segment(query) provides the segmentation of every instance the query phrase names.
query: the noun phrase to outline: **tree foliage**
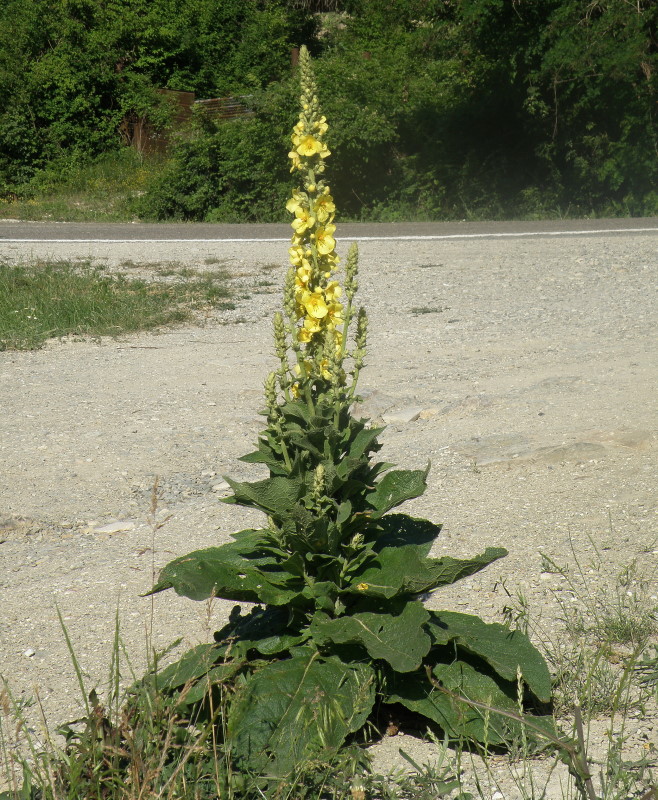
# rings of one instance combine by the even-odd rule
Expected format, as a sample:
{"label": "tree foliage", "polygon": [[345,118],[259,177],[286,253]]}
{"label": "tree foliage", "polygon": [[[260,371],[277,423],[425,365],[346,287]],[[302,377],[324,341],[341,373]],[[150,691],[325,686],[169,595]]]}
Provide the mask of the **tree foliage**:
{"label": "tree foliage", "polygon": [[37,169],[54,160],[85,160],[121,146],[119,124],[128,115],[147,116],[155,126],[166,124],[169,108],[157,91],[158,87],[192,91],[206,97],[253,91],[289,72],[290,48],[300,37],[311,35],[308,18],[291,12],[283,2],[254,0],[137,0],[8,0],[0,6],[0,180],[8,187],[26,182]]}
{"label": "tree foliage", "polygon": [[[278,204],[267,199],[273,183],[280,198],[286,179],[274,166],[290,120],[294,81],[290,74],[290,48],[307,42],[316,59],[318,82],[333,122],[333,144],[341,165],[333,183],[345,199],[343,211],[353,217],[381,219],[603,213],[627,214],[658,213],[658,5],[652,0],[350,0],[328,4],[332,13],[314,13],[318,4],[281,0],[7,0],[0,9],[0,180],[7,190],[19,191],[43,165],[89,159],[120,146],[118,126],[126,114],[145,114],[162,126],[168,112],[155,88],[190,90],[204,97],[251,93],[257,117],[240,132],[255,135],[257,167],[251,176],[245,171],[237,135],[207,129],[174,153],[170,171],[153,186],[142,210],[151,218],[276,220]],[[210,164],[210,170],[188,178],[197,163]],[[261,177],[272,168],[269,182]]]}

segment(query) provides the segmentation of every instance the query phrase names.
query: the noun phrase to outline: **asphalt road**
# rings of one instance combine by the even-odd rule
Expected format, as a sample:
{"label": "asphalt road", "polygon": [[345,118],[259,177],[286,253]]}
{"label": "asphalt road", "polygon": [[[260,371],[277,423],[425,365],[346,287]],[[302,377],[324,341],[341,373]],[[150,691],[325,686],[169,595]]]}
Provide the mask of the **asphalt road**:
{"label": "asphalt road", "polygon": [[[287,240],[291,234],[289,224],[164,223],[160,224],[134,223],[70,223],[0,220],[0,241],[168,241]],[[468,238],[510,236],[550,236],[604,233],[658,232],[658,217],[644,218],[586,219],[537,221],[471,222],[370,223],[339,223],[337,233],[339,238],[351,240],[401,238]]]}

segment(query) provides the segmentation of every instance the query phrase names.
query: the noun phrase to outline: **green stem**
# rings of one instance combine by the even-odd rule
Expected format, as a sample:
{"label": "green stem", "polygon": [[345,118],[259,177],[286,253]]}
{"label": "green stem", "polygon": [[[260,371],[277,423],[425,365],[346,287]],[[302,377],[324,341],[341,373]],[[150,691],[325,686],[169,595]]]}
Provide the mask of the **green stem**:
{"label": "green stem", "polygon": [[281,423],[277,421],[275,428],[282,448],[282,453],[286,467],[289,474],[292,470],[292,463],[290,459],[289,453],[286,445],[282,428]]}

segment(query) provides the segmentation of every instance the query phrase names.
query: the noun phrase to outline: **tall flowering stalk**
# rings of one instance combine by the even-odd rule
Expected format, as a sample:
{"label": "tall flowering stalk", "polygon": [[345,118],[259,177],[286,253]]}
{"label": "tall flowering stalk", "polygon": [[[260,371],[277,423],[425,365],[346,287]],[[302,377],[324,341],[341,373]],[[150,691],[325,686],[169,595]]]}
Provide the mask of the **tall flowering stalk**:
{"label": "tall flowering stalk", "polygon": [[[318,393],[328,390],[330,384],[334,396],[353,396],[359,371],[364,360],[367,319],[364,309],[359,312],[356,333],[351,386],[342,393],[339,388],[347,381],[342,365],[347,353],[347,335],[353,312],[353,302],[357,287],[358,252],[355,244],[350,250],[346,266],[344,291],[336,277],[340,260],[336,252],[334,216],[336,208],[329,186],[324,177],[326,160],[331,154],[324,139],[329,127],[320,110],[316,84],[306,47],[302,47],[300,54],[301,91],[299,119],[292,132],[292,148],[288,155],[291,162],[291,172],[299,175],[300,183],[294,190],[285,208],[294,216],[291,225],[294,231],[289,252],[291,268],[287,277],[284,293],[285,322],[281,314],[275,317],[275,341],[281,365],[278,375],[279,383],[287,398],[302,396],[312,405]],[[292,370],[288,362],[288,342],[295,355]]]}

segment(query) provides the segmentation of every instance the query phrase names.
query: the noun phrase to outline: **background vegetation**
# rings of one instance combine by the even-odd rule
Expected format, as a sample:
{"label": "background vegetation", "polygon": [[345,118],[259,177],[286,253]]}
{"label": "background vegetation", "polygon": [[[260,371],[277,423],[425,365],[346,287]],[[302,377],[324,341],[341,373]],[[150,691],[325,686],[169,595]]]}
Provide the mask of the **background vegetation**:
{"label": "background vegetation", "polygon": [[[377,220],[658,214],[658,5],[648,0],[293,0],[7,0],[0,8],[0,194],[4,216],[99,217],[105,212],[87,200],[102,162],[112,184],[112,162],[119,164],[122,202],[112,204],[112,218],[279,221],[290,179],[285,165],[289,131],[295,117],[297,89],[290,67],[290,49],[307,42],[314,56],[322,103],[331,122],[330,145],[337,156],[331,179],[345,216]],[[199,117],[187,135],[175,137],[166,159],[134,159],[133,180],[125,181],[126,158],[120,123],[129,116],[147,116],[155,127],[168,128],[171,111],[157,88],[195,91],[198,98],[250,94],[254,117],[219,125]],[[34,202],[63,193],[72,198],[66,209]]]}

